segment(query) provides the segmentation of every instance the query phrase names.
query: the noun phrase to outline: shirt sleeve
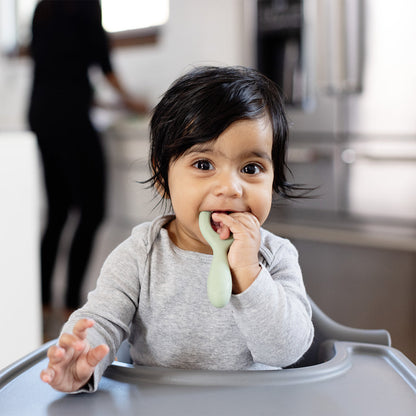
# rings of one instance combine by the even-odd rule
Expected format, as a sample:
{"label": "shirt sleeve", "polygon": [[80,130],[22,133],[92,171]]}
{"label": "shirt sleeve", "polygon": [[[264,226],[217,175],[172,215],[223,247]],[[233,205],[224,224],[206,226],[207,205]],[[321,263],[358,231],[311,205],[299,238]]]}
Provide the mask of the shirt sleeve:
{"label": "shirt sleeve", "polygon": [[80,309],[74,312],[63,328],[62,332],[71,332],[76,322],[83,318],[94,319],[95,325],[87,331],[87,336],[88,341],[93,348],[102,344],[107,344],[110,350],[106,357],[97,365],[93,376],[88,384],[77,392],[91,392],[97,390],[99,382],[105,370],[112,362],[123,340],[129,336],[130,330],[130,324],[138,306],[140,289],[138,248],[131,237],[117,247],[110,255],[104,264],[98,280],[96,289],[89,294],[87,303]]}
{"label": "shirt sleeve", "polygon": [[237,295],[233,295],[231,299],[235,321],[246,340],[247,346],[253,356],[253,361],[275,367],[284,367],[294,363],[306,352],[313,340],[314,330],[311,318],[311,307],[307,298],[298,261],[298,255],[294,246],[287,240],[280,239],[281,243],[279,248],[274,252],[269,252],[266,259],[261,265],[262,269],[257,278],[247,290]]}
{"label": "shirt sleeve", "polygon": [[89,34],[90,48],[93,63],[99,65],[104,73],[109,73],[113,71],[113,69],[110,54],[110,45],[108,35],[102,25],[102,14],[99,2],[92,2],[89,9],[90,15],[89,17],[91,21],[89,26],[90,30]]}

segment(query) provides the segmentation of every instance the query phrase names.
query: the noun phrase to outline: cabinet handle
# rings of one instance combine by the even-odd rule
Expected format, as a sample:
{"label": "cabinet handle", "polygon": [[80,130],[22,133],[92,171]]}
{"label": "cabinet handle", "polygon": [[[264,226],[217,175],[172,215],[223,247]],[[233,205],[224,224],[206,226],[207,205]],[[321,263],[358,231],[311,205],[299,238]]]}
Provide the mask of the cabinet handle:
{"label": "cabinet handle", "polygon": [[362,88],[363,36],[363,4],[362,0],[318,0],[319,9],[317,15],[322,16],[323,20],[322,24],[323,30],[321,41],[323,44],[325,57],[324,70],[324,87],[327,93],[331,95],[351,94],[360,92]]}
{"label": "cabinet handle", "polygon": [[416,156],[412,154],[398,154],[394,155],[384,154],[380,154],[376,152],[366,151],[361,151],[349,148],[346,148],[341,153],[341,158],[343,162],[347,164],[351,164],[355,163],[357,159],[364,159],[376,162],[399,162],[397,163],[405,162],[412,163],[416,162]]}

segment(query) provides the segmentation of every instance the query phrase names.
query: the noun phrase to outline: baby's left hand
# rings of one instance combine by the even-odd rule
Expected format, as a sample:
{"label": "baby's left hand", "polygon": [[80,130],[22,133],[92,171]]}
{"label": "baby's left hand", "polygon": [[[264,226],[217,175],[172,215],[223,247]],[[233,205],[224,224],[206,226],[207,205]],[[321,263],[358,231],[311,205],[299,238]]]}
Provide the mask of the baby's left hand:
{"label": "baby's left hand", "polygon": [[222,240],[229,237],[232,232],[234,240],[229,250],[228,258],[233,280],[233,294],[240,293],[247,289],[255,280],[261,269],[258,259],[258,254],[260,247],[261,238],[260,233],[260,224],[257,218],[252,214],[248,212],[240,212],[231,214],[219,213],[212,213],[212,220],[220,224],[219,234]]}

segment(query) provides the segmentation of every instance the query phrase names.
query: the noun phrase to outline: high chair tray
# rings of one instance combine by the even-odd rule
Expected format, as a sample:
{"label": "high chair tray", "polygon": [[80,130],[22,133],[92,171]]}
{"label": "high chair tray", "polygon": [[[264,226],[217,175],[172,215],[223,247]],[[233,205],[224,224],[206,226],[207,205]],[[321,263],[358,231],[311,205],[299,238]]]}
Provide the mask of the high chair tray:
{"label": "high chair tray", "polygon": [[414,416],[416,412],[416,366],[400,352],[394,348],[372,344],[333,341],[325,343],[324,354],[331,358],[322,363],[308,367],[267,371],[223,372],[217,371],[184,370],[144,367],[134,367],[130,364],[115,362],[108,368],[95,393],[69,395],[55,391],[39,379],[40,370],[47,366],[46,351],[50,344],[46,344],[32,354],[0,372],[0,412],[1,416],[16,415],[90,415],[173,415],[275,415],[387,415]]}

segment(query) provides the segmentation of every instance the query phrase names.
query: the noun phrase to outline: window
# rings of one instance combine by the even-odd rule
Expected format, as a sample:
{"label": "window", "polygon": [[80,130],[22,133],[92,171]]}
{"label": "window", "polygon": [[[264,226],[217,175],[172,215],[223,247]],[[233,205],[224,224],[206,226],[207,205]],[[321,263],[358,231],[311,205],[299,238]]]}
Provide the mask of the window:
{"label": "window", "polygon": [[102,10],[102,22],[105,30],[111,33],[135,30],[163,25],[167,22],[169,15],[169,0],[116,0],[101,0]]}
{"label": "window", "polygon": [[159,27],[166,23],[169,17],[169,0],[101,0],[102,12],[102,21],[104,29],[109,33],[112,40],[113,46],[126,46],[134,44],[147,44],[156,42]]}
{"label": "window", "polygon": [[[157,38],[158,28],[167,22],[169,15],[169,0],[101,0],[102,14],[102,22],[105,29],[110,35],[114,46],[148,43],[154,43]],[[11,55],[22,54],[30,41],[30,29],[33,12],[39,0],[0,0],[0,44],[1,52]]]}

